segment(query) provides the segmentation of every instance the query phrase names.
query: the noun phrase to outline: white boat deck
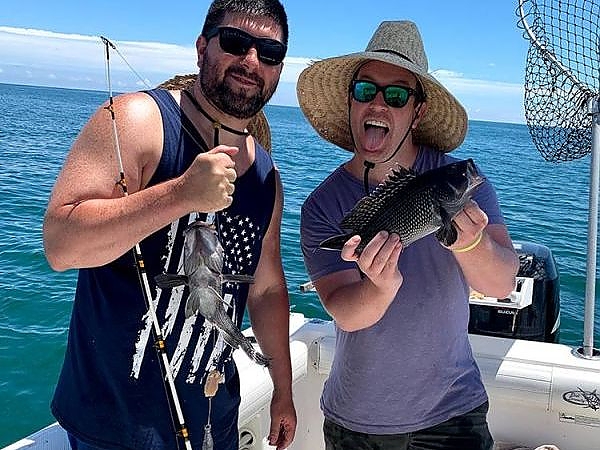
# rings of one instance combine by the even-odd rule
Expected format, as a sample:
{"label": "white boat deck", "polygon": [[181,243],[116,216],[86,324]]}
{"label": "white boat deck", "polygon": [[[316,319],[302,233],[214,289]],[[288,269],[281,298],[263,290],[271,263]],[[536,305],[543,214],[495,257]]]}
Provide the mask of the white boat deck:
{"label": "white boat deck", "polygon": [[[490,399],[489,424],[498,450],[552,449],[571,450],[592,450],[600,448],[600,366],[600,360],[587,360],[575,355],[572,348],[564,345],[475,335],[471,335],[471,341]],[[318,450],[324,448],[321,430],[322,416],[319,406],[319,398],[323,384],[329,372],[334,352],[335,337],[333,324],[327,321],[306,319],[303,315],[292,313],[290,319],[290,341],[293,369],[294,397],[298,418],[297,434],[290,450]],[[267,370],[253,363],[242,351],[235,351],[234,356],[240,370],[242,401],[239,420],[241,450],[272,450],[265,440],[269,427],[269,407],[272,385]],[[69,450],[65,432],[55,423],[3,449],[8,450]]]}

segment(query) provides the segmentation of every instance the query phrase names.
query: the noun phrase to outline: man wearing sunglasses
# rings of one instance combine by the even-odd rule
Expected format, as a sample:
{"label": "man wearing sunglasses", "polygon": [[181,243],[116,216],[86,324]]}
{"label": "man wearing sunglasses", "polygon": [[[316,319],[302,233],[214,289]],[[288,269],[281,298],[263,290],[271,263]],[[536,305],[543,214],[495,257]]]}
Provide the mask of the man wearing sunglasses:
{"label": "man wearing sunglasses", "polygon": [[[183,264],[188,225],[197,220],[213,222],[223,249],[223,273],[244,275],[254,282],[222,284],[222,295],[228,315],[240,327],[247,307],[259,349],[267,356],[274,387],[270,411],[272,420],[268,441],[280,450],[289,446],[295,434],[296,418],[292,397],[289,345],[289,300],[280,257],[280,228],[283,198],[280,177],[268,152],[271,137],[262,109],[277,87],[287,47],[288,31],[286,12],[278,0],[214,0],[196,43],[199,74],[183,89],[157,89],[118,96],[113,105],[117,133],[113,133],[111,115],[105,105],[94,114],[75,141],[50,198],[44,224],[44,243],[48,261],[55,270],[80,269],[65,360],[52,403],[52,412],[67,431],[73,449],[108,449],[171,450],[179,448],[237,450],[239,445],[237,427],[240,398],[239,376],[231,352],[221,333],[198,312],[185,310],[189,287],[156,287],[155,278],[163,274],[181,274],[190,264]],[[155,342],[153,325],[146,300],[153,303],[162,339]],[[130,251],[139,241],[143,265]],[[156,348],[165,348],[168,364],[162,364]],[[118,160],[122,161],[124,178],[118,183],[120,169]],[[176,395],[170,390],[169,377],[173,377]]]}
{"label": "man wearing sunglasses", "polygon": [[487,396],[468,341],[469,286],[488,295],[503,298],[513,289],[518,263],[492,185],[487,181],[454,220],[459,235],[451,247],[443,247],[432,234],[404,248],[398,236],[381,230],[359,254],[355,253],[361,237],[351,237],[340,252],[320,249],[319,244],[332,236],[343,234],[339,224],[355,203],[386,179],[391,170],[399,165],[418,174],[457,160],[447,153],[461,145],[467,130],[467,114],[457,100],[430,73],[420,34],[412,21],[393,21],[380,24],[365,51],[315,62],[300,75],[297,88],[300,105],[309,122],[324,139],[352,153],[352,157],[326,178],[307,199],[302,207],[301,244],[307,269],[325,308],[336,324],[336,349],[331,371],[321,396],[326,450],[372,449],[385,450],[420,449],[491,450],[493,442],[487,426]]}

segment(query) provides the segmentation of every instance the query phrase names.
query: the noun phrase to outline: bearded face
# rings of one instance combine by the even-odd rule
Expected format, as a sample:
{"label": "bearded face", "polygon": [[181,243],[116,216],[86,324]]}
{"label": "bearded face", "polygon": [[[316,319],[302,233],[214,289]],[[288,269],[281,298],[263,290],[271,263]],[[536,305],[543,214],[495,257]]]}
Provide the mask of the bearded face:
{"label": "bearded face", "polygon": [[[231,116],[241,119],[248,119],[256,115],[270,99],[275,91],[277,84],[277,77],[269,83],[257,73],[248,71],[242,64],[232,64],[226,67],[219,65],[219,61],[205,53],[204,61],[200,70],[200,83],[205,97],[218,109]],[[256,84],[253,88],[249,89],[238,84],[235,78],[236,74],[251,80]]]}

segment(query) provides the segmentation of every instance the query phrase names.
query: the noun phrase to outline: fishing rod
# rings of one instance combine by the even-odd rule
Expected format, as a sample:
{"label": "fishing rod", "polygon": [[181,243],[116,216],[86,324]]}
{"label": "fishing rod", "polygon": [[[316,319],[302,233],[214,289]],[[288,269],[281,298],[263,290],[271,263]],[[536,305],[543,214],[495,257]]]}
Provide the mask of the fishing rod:
{"label": "fishing rod", "polygon": [[[178,396],[172,371],[166,350],[166,346],[153,302],[147,274],[139,243],[136,243],[132,250],[143,297],[151,319],[156,349],[159,356],[159,363],[163,380],[167,380],[165,388],[169,402],[175,409],[177,420],[176,425],[171,406],[168,407],[177,436],[183,438],[186,450],[192,450],[188,429],[185,423],[181,403]],[[125,60],[111,41],[101,35],[100,37],[106,48],[106,70],[109,104],[104,108],[110,112],[113,134],[113,139],[119,167],[119,179],[116,183],[121,187],[124,197],[128,196],[127,188],[117,130],[110,74],[110,48],[114,50]]]}

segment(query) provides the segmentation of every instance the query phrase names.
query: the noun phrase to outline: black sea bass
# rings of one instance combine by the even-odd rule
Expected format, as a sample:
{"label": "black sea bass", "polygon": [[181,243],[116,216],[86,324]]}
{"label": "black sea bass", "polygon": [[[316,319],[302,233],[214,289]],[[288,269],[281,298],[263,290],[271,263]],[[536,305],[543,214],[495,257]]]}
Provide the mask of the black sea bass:
{"label": "black sea bass", "polygon": [[332,237],[319,244],[322,249],[340,250],[349,238],[357,234],[361,236],[361,241],[357,249],[359,254],[375,235],[382,230],[399,235],[404,247],[434,232],[441,243],[448,246],[456,242],[457,232],[452,219],[464,206],[484,180],[477,172],[472,159],[468,159],[427,171],[419,175],[412,171],[402,168],[394,169],[387,179],[368,196],[362,198],[344,218],[339,226],[347,233]]}

